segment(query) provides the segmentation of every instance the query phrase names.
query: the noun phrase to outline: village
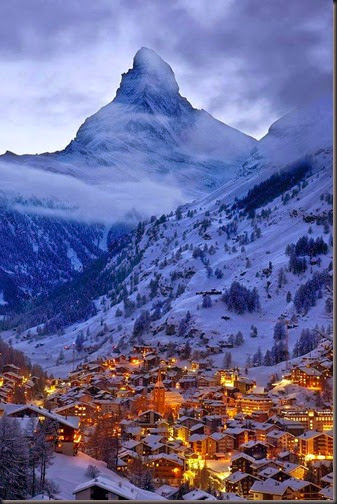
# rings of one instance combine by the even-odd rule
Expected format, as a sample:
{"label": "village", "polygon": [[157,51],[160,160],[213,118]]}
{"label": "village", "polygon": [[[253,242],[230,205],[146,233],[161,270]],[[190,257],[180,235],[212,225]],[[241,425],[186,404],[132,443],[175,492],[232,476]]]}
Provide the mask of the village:
{"label": "village", "polygon": [[[231,500],[263,500],[267,499],[302,500],[333,499],[332,461],[333,457],[333,425],[332,392],[328,384],[332,375],[332,341],[322,339],[314,357],[303,357],[290,365],[289,370],[275,383],[266,383],[265,387],[257,386],[255,380],[247,376],[247,369],[214,369],[206,359],[194,360],[190,358],[183,361],[180,356],[164,358],[153,347],[145,345],[135,346],[130,354],[114,354],[81,364],[64,379],[48,379],[45,384],[44,399],[32,399],[31,389],[38,378],[21,376],[19,367],[8,363],[3,368],[0,377],[0,417],[4,415],[21,419],[34,418],[36,423],[50,419],[58,424],[54,450],[66,456],[75,456],[80,451],[104,460],[111,469],[147,490],[151,490],[167,499],[214,500],[224,498]],[[109,483],[104,477],[97,475],[74,489],[74,499],[131,499],[126,493]],[[306,407],[299,394],[285,394],[282,387],[290,384],[296,385],[298,390],[310,391],[318,397],[317,407]],[[21,404],[14,403],[18,388],[25,399]]]}

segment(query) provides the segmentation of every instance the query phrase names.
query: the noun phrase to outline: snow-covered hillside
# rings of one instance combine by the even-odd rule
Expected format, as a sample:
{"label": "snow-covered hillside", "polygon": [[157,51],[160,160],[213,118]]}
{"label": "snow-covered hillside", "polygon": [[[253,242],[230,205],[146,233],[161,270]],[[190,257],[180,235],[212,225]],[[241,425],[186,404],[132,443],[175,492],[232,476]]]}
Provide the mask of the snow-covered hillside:
{"label": "snow-covered hillside", "polygon": [[267,134],[257,143],[248,159],[244,162],[241,172],[247,175],[249,172],[261,169],[265,172],[285,165],[306,155],[311,155],[324,150],[332,153],[333,124],[333,114],[332,93],[331,96],[324,95],[314,101],[314,102],[298,108],[291,111],[271,125]]}
{"label": "snow-covered hillside", "polygon": [[38,210],[41,206],[38,201],[34,202],[36,206],[36,214],[30,212],[26,214],[15,209],[15,203],[23,204],[21,197],[13,201],[0,190],[0,287],[4,301],[3,310],[18,308],[18,304],[62,282],[68,281],[94,259],[100,256],[106,247],[106,233],[104,226],[87,224],[83,223],[38,215]]}
{"label": "snow-covered hillside", "polygon": [[[109,287],[95,302],[98,313],[86,321],[62,329],[59,334],[35,335],[35,328],[31,328],[29,338],[16,341],[17,346],[56,375],[62,375],[73,366],[73,351],[63,349],[70,347],[80,333],[84,336],[84,350],[74,353],[76,361],[112,352],[116,347],[122,350],[142,341],[161,346],[162,350],[176,351],[188,342],[194,351],[210,353],[215,364],[222,365],[227,339],[241,331],[245,343],[230,349],[234,364],[243,366],[260,346],[263,354],[272,347],[274,326],[282,315],[289,322],[289,348],[291,352],[303,329],[312,329],[317,324],[326,328],[331,323],[331,314],[326,309],[326,303],[331,293],[324,285],[331,274],[332,248],[332,170],[331,147],[317,149],[303,164],[308,170],[293,183],[289,170],[294,170],[302,163],[286,168],[282,179],[287,188],[275,195],[279,179],[272,179],[262,190],[263,204],[257,206],[253,215],[243,207],[248,190],[269,178],[263,170],[257,170],[228,183],[200,201],[181,207],[174,213],[154,219],[146,224],[142,223],[117,252],[113,254],[96,278]],[[287,247],[298,242],[302,236],[315,240],[323,238],[325,251],[305,256],[307,266],[303,272],[296,270],[300,256],[295,258],[296,266],[291,265]],[[260,308],[237,310],[223,296],[230,288],[234,281],[259,296]],[[307,282],[317,277],[317,272],[324,277],[305,310],[299,292],[313,288]],[[76,302],[76,291],[70,297],[56,303]],[[212,347],[222,349],[220,354],[213,352]]]}
{"label": "snow-covered hillside", "polygon": [[[152,51],[143,48],[135,56],[133,68],[124,74],[115,99],[82,125],[75,139],[64,151],[49,155],[15,157],[7,156],[23,170],[29,165],[86,179],[86,183],[100,184],[112,177],[118,187],[118,182],[147,176],[158,183],[156,196],[146,195],[156,206],[156,217],[140,222],[136,230],[118,240],[114,240],[107,255],[92,263],[80,274],[83,250],[76,246],[74,233],[70,242],[64,233],[56,235],[62,243],[62,260],[78,273],[75,279],[35,303],[15,319],[19,327],[14,340],[12,330],[4,335],[36,362],[57,375],[62,375],[78,361],[130,347],[137,341],[159,345],[162,351],[175,351],[188,342],[194,350],[210,355],[215,363],[221,363],[229,341],[241,334],[231,352],[235,364],[244,365],[260,347],[263,354],[272,347],[274,326],[281,317],[289,322],[289,351],[293,349],[302,331],[318,325],[327,328],[331,318],[332,232],[332,141],[331,99],[325,98],[288,114],[272,125],[267,135],[258,143],[215,120],[204,111],[197,111],[181,96],[171,68]],[[158,187],[168,184],[166,174],[186,192],[204,195],[168,214]],[[47,231],[33,227],[30,220],[23,225],[23,236],[33,229],[30,246],[33,250],[40,250],[37,235],[54,246]],[[224,184],[209,194],[205,193],[225,180]],[[82,340],[74,352],[72,344],[77,339]]]}
{"label": "snow-covered hillside", "polygon": [[72,492],[80,485],[91,479],[85,474],[89,464],[95,466],[100,472],[100,477],[105,479],[106,483],[114,484],[121,493],[121,495],[129,495],[134,500],[167,500],[153,492],[140,489],[131,483],[125,478],[106,468],[106,463],[96,460],[81,452],[75,457],[71,457],[56,453],[51,465],[47,469],[47,477],[57,485],[56,499],[74,500],[75,496]]}

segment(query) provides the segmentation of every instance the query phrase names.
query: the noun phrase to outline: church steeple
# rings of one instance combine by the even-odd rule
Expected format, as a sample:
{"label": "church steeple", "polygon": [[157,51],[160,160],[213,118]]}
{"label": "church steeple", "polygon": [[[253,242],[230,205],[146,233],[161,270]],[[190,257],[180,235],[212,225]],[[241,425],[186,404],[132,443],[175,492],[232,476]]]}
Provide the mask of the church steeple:
{"label": "church steeple", "polygon": [[162,380],[160,367],[158,370],[158,376],[157,381],[154,388],[153,395],[153,399],[155,410],[162,415],[164,415],[165,411],[165,392],[166,390]]}

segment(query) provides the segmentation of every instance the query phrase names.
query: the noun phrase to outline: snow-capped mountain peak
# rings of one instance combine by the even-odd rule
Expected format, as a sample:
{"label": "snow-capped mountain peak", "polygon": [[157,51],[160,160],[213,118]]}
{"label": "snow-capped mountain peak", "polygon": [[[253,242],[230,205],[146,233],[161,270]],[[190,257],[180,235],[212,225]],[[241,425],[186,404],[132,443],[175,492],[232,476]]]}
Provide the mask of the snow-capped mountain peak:
{"label": "snow-capped mountain peak", "polygon": [[[166,95],[177,95],[174,97],[178,99],[179,87],[176,81],[174,73],[169,65],[154,51],[143,46],[136,54],[133,61],[133,67],[125,74],[123,74],[120,87],[117,91],[115,102],[141,105],[146,100],[165,101]],[[172,108],[166,112],[173,112]]]}

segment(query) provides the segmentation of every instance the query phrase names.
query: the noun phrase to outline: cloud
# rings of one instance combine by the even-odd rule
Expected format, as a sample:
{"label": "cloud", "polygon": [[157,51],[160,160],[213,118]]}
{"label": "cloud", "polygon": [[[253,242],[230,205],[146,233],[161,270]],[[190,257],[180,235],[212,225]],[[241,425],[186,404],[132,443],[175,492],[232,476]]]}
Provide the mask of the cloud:
{"label": "cloud", "polygon": [[152,47],[172,66],[182,93],[195,106],[206,109],[217,118],[258,138],[265,133],[272,122],[292,108],[323,93],[332,92],[332,3],[325,0],[293,0],[289,2],[282,0],[212,0],[173,0],[169,2],[165,0],[72,0],[68,2],[53,0],[3,0],[0,5],[0,75],[2,86],[0,97],[1,116],[0,121],[0,151],[11,150],[18,153],[51,151],[64,147],[75,134],[83,120],[113,98],[120,81],[120,74],[131,66],[134,53],[142,46]]}
{"label": "cloud", "polygon": [[15,164],[0,162],[1,186],[0,196],[6,199],[8,206],[24,213],[95,223],[110,224],[124,220],[135,223],[142,218],[169,212],[185,201],[183,195],[172,179],[166,178],[161,183],[148,180],[99,184],[93,185],[67,175],[39,170],[25,165],[21,167]]}

